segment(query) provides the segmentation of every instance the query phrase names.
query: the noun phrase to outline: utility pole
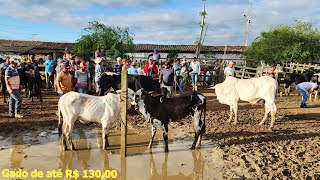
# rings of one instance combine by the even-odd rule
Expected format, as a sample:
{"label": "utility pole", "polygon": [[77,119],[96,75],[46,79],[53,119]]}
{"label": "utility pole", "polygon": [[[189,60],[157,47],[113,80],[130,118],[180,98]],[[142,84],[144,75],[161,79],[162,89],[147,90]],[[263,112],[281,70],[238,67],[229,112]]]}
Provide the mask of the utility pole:
{"label": "utility pole", "polygon": [[35,36],[39,35],[37,34],[32,34],[32,41],[35,41]]}
{"label": "utility pole", "polygon": [[251,4],[249,0],[248,15],[247,16],[245,15],[243,16],[247,17],[246,26],[245,37],[245,41],[244,45],[247,46],[248,46],[248,37],[249,29],[251,14]]}

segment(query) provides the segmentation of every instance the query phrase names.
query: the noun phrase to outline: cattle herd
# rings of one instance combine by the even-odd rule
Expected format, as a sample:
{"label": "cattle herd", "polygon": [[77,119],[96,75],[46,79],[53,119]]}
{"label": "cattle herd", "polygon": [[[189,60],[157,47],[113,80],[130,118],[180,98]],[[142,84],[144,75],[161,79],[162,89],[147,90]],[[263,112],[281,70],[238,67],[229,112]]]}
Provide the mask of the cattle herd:
{"label": "cattle herd", "polygon": [[[145,119],[151,125],[152,131],[149,146],[151,148],[158,127],[162,128],[164,142],[165,142],[164,148],[167,153],[168,149],[168,124],[170,120],[174,121],[179,120],[188,116],[192,116],[195,134],[194,140],[191,147],[193,149],[201,145],[201,139],[205,131],[206,98],[203,94],[196,92],[176,97],[168,98],[160,94],[160,84],[150,76],[136,75],[128,75],[128,101]],[[72,131],[76,120],[83,122],[93,122],[100,123],[102,127],[103,149],[107,150],[108,144],[108,132],[111,124],[117,120],[120,109],[120,89],[121,79],[120,75],[113,73],[104,73],[101,77],[101,90],[99,96],[69,92],[61,97],[58,104],[59,116],[58,128],[62,143],[65,150],[69,149],[75,150],[72,140]],[[239,79],[232,77],[227,77],[225,81],[219,84],[214,87],[217,98],[219,102],[230,106],[230,115],[229,122],[237,123],[237,118],[238,104],[239,100],[246,101],[252,104],[263,101],[265,108],[265,113],[259,125],[263,125],[270,113],[271,121],[269,128],[271,131],[274,125],[277,108],[275,102],[275,98],[279,88],[279,84],[275,79],[265,76],[249,79]],[[36,96],[42,101],[39,69],[36,65],[35,67],[24,67],[19,73],[21,81],[26,86],[26,94],[33,102],[33,97]],[[288,89],[292,83],[298,84],[307,81],[311,81],[319,83],[319,73],[308,71],[302,74],[288,73],[284,76],[285,88]],[[5,87],[3,79],[3,72],[1,72],[2,92],[4,96],[4,102],[6,102],[5,93]],[[114,92],[109,92],[111,88]]]}

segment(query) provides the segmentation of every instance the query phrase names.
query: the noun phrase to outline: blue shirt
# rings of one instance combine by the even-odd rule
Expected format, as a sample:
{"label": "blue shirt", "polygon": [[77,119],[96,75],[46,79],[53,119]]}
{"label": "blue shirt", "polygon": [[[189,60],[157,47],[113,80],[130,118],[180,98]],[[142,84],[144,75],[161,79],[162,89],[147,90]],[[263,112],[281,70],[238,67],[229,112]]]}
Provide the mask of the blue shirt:
{"label": "blue shirt", "polygon": [[138,70],[136,68],[132,67],[131,66],[128,70],[127,68],[128,74],[137,75],[138,75]]}
{"label": "blue shirt", "polygon": [[45,71],[50,72],[54,72],[55,68],[54,70],[54,65],[56,64],[55,60],[46,60],[45,63],[46,64]]}

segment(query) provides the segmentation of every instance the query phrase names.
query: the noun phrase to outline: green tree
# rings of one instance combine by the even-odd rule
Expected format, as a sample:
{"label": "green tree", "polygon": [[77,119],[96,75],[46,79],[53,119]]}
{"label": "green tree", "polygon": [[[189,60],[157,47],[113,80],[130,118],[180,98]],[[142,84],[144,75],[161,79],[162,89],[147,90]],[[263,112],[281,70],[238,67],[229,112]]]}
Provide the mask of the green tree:
{"label": "green tree", "polygon": [[320,57],[320,34],[317,29],[312,27],[312,24],[308,22],[297,21],[292,27],[285,25],[281,25],[274,28],[267,32],[262,32],[260,36],[255,39],[249,47],[245,50],[243,54],[245,58],[250,59],[249,64],[258,64],[261,60],[267,63],[274,63],[295,61],[296,62],[311,62],[319,61]]}
{"label": "green tree", "polygon": [[82,36],[81,38],[77,40],[75,47],[75,53],[81,56],[86,57],[94,57],[95,50],[99,47],[104,51],[107,57],[115,58],[119,56],[124,56],[128,52],[134,52],[134,48],[133,39],[130,35],[129,29],[127,28],[122,29],[118,27],[113,27],[107,26],[99,22],[95,21],[89,23],[89,27],[83,29],[87,34]]}

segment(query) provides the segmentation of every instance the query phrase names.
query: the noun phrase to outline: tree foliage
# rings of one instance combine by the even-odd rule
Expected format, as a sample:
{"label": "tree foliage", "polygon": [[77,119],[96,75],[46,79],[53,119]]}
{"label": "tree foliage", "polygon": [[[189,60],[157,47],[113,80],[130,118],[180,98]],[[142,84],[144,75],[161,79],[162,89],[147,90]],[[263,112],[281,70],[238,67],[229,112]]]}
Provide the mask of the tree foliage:
{"label": "tree foliage", "polygon": [[82,56],[87,57],[94,57],[94,53],[99,46],[104,53],[105,53],[107,57],[115,58],[119,56],[124,56],[128,52],[133,52],[134,50],[133,37],[130,36],[129,28],[122,29],[118,27],[113,27],[107,26],[99,22],[95,21],[89,23],[89,27],[82,29],[88,33],[82,36],[81,38],[77,40],[75,48],[75,53]]}
{"label": "tree foliage", "polygon": [[243,55],[248,59],[252,59],[251,63],[257,63],[261,61],[265,61],[266,63],[270,63],[289,62],[293,61],[298,62],[311,63],[320,60],[320,34],[317,29],[312,27],[312,24],[308,22],[297,21],[292,27],[285,25],[281,25],[275,28],[273,28],[268,32],[262,32],[260,36],[255,39],[251,45],[245,51]]}

